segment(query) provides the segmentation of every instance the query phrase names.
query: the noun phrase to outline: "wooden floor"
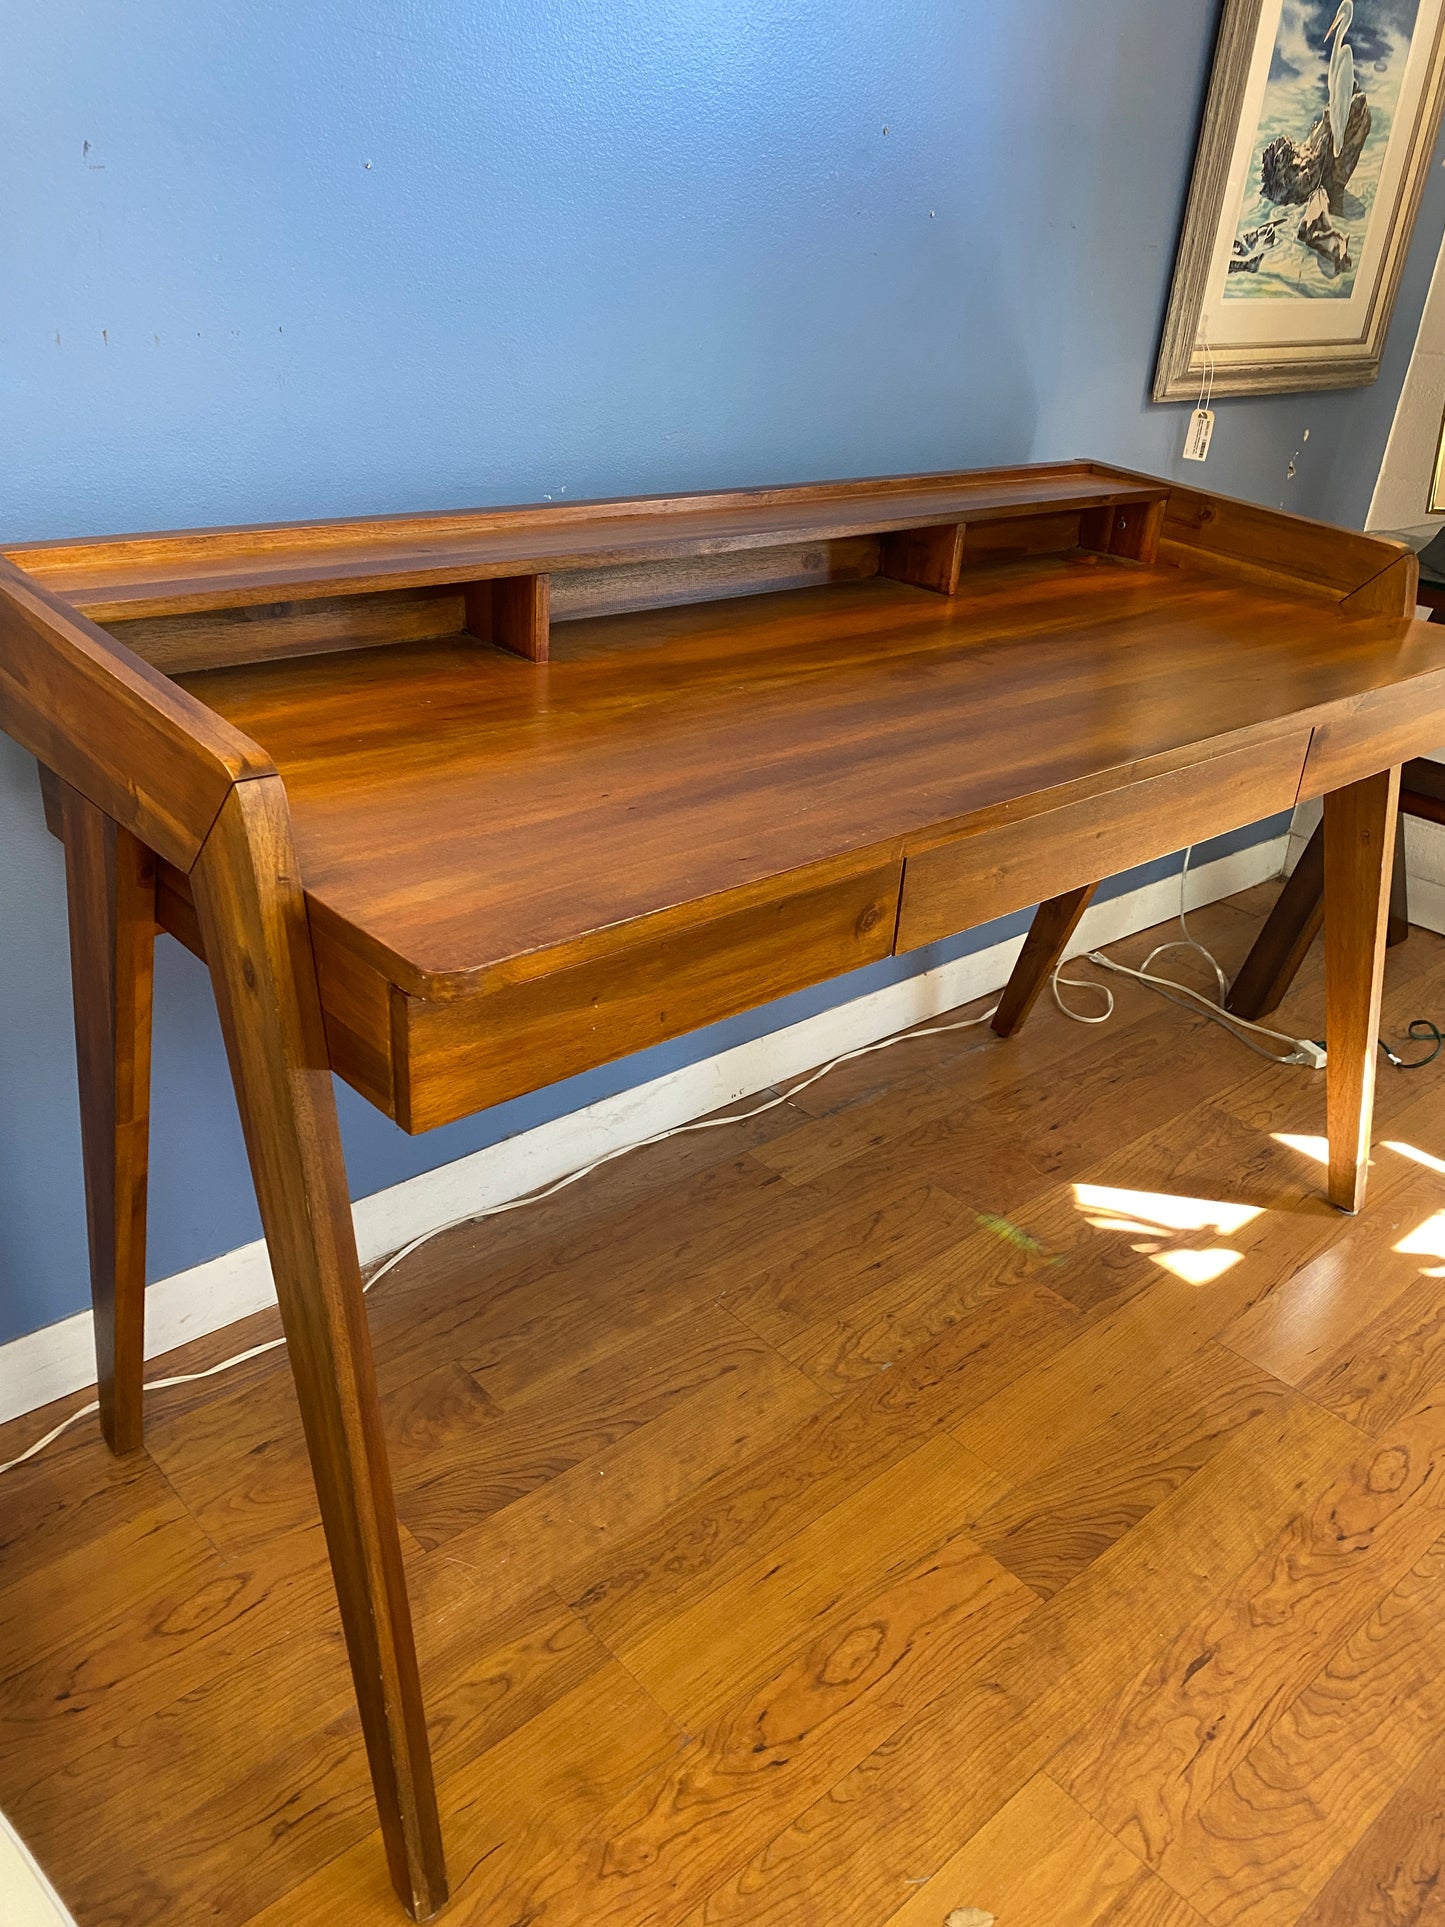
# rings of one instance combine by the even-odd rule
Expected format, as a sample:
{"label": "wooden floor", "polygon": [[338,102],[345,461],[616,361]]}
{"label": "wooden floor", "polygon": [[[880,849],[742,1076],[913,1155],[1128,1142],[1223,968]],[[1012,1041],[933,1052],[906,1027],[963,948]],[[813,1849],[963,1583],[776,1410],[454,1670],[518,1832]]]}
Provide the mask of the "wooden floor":
{"label": "wooden floor", "polygon": [[[1127,986],[1112,1025],[1083,1030],[1043,1006],[1011,1045],[978,1031],[913,1042],[845,1068],[762,1120],[683,1138],[621,1161],[553,1202],[438,1240],[379,1286],[371,1302],[437,1758],[458,1925],[940,1927],[954,1908],[981,1908],[1005,1927],[1440,1927],[1445,1905],[1445,1069],[1382,1072],[1371,1202],[1351,1221],[1320,1201],[1323,1078],[1265,1064],[1206,1024]],[[394,1921],[284,1356],[152,1401],[148,1454],[114,1463],[88,1425],[0,1485],[0,1799],[85,1926],[363,1927]],[[1418,931],[1389,958],[1386,1026],[1445,1011],[1445,940]],[[1227,967],[1241,958],[1273,886],[1197,916]],[[1320,1034],[1319,955],[1286,1008],[1288,1027]],[[0,1430],[1,1459],[45,1423],[34,1417]]]}

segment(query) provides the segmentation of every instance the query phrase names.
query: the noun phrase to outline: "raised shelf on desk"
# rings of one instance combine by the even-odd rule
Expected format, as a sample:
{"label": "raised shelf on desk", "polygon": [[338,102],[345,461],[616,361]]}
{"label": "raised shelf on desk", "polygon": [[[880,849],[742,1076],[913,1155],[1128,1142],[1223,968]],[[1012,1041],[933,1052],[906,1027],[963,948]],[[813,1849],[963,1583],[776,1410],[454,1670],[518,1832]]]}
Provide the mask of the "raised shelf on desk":
{"label": "raised shelf on desk", "polygon": [[453,584],[540,571],[592,569],[880,534],[958,522],[970,523],[1163,501],[1167,486],[1078,463],[1043,469],[910,477],[685,496],[238,528],[17,546],[6,550],[7,557],[98,622],[227,608],[337,593]]}

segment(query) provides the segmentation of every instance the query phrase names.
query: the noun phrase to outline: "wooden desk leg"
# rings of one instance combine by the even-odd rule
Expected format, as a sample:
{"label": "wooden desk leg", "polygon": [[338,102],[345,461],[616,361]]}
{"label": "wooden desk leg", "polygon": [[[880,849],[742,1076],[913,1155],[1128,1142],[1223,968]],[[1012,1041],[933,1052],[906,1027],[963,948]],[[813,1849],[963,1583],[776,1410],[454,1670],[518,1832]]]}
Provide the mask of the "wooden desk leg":
{"label": "wooden desk leg", "polygon": [[[1272,1013],[1283,1000],[1322,926],[1324,914],[1324,835],[1322,822],[1314,831],[1235,978],[1226,999],[1226,1009],[1252,1022]],[[1397,815],[1387,943],[1392,947],[1408,939],[1409,921],[1403,813]]]}
{"label": "wooden desk leg", "polygon": [[1250,1022],[1272,1013],[1282,1001],[1319,932],[1324,916],[1324,823],[1319,824],[1311,836],[1231,986],[1225,1002],[1226,1009]]}
{"label": "wooden desk leg", "polygon": [[271,1259],[348,1648],[392,1882],[413,1920],[429,1920],[448,1896],[427,1732],[333,1092],[307,922],[282,784],[275,777],[242,781],[231,792],[192,871],[194,891]]}
{"label": "wooden desk leg", "polygon": [[1329,794],[1324,799],[1324,852],[1329,1199],[1342,1209],[1354,1213],[1364,1202],[1371,1134],[1375,1072],[1400,773],[1397,767]]}
{"label": "wooden desk leg", "polygon": [[67,784],[56,785],[65,851],[74,1013],[100,1416],[105,1439],[116,1454],[130,1453],[142,1445],[146,1224],[155,899],[155,861],[146,848]]}
{"label": "wooden desk leg", "polygon": [[992,1021],[992,1027],[1002,1038],[1015,1035],[1032,1009],[1096,891],[1097,882],[1067,892],[1040,905]]}

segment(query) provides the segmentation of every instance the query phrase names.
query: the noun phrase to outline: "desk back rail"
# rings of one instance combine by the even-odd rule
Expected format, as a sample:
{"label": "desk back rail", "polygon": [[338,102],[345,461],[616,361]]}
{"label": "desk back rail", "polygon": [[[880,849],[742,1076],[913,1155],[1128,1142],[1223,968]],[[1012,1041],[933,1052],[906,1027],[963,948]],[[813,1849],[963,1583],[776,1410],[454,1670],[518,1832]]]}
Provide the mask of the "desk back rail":
{"label": "desk back rail", "polygon": [[1124,559],[1198,568],[1377,614],[1406,606],[1416,565],[1408,549],[1094,463],[1080,462],[1043,468],[674,497],[152,535],[13,546],[8,560],[84,616],[107,625],[137,655],[170,674],[236,663],[466,633],[541,664],[548,659],[551,624],[580,616],[880,574],[952,595],[967,571],[1028,555],[1090,550]]}
{"label": "desk back rail", "polygon": [[441,634],[468,633],[535,661],[546,662],[553,588],[569,578],[591,578],[557,600],[562,615],[592,615],[608,605],[608,576],[621,569],[642,577],[634,605],[714,596],[720,563],[731,564],[731,594],[750,593],[794,579],[849,579],[876,573],[952,595],[964,569],[1023,554],[1086,549],[1152,562],[1169,488],[1158,480],[1119,476],[1083,463],[982,476],[906,477],[793,490],[765,490],[647,502],[553,505],[529,509],[145,536],[11,548],[9,559],[95,621],[112,625],[134,651],[174,673],[332,647],[362,647]]}

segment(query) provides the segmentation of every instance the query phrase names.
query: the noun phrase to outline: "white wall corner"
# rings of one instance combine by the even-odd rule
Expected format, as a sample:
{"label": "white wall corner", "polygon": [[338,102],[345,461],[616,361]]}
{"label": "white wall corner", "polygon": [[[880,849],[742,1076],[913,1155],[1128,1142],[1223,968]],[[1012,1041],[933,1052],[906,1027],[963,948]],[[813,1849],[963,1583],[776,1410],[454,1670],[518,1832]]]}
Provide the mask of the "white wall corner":
{"label": "white wall corner", "polygon": [[[414,1239],[495,1204],[518,1197],[603,1156],[797,1076],[846,1051],[916,1025],[1003,987],[1023,942],[1019,937],[956,960],[610,1097],[355,1202],[354,1215],[362,1263],[369,1264]],[[264,1241],[255,1242],[150,1285],[147,1292],[146,1355],[153,1358],[274,1303],[274,1289]],[[0,1346],[0,1422],[94,1384],[92,1317],[87,1311]],[[1143,886],[1089,908],[1067,953],[1071,958],[1167,920],[1178,911],[1178,877]],[[1209,903],[1281,874],[1289,839],[1283,834],[1189,871],[1190,905]]]}
{"label": "white wall corner", "polygon": [[1436,933],[1445,934],[1445,826],[1413,817],[1405,817],[1406,862],[1411,922]]}
{"label": "white wall corner", "polygon": [[1445,516],[1430,516],[1428,504],[1445,412],[1445,248],[1442,244],[1365,525],[1370,530],[1415,533],[1417,540],[1425,539],[1445,525]]}

